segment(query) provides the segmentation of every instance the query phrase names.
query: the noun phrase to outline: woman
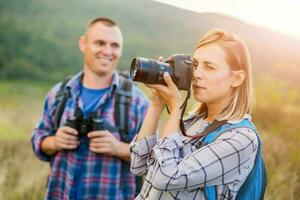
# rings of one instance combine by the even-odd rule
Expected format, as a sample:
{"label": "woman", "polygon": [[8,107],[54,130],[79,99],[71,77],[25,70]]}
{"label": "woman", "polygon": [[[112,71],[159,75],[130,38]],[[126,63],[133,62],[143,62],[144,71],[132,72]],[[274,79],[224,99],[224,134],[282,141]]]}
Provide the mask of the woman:
{"label": "woman", "polygon": [[[235,199],[238,192],[250,173],[258,154],[261,154],[260,147],[260,140],[256,133],[256,129],[250,124],[251,98],[251,66],[249,54],[245,43],[238,37],[222,30],[214,30],[199,41],[194,54],[195,65],[193,73],[192,88],[195,100],[200,103],[194,114],[188,117],[185,121],[186,132],[190,137],[183,136],[180,132],[179,124],[180,120],[182,99],[179,91],[176,87],[168,73],[164,73],[164,79],[167,85],[147,85],[152,91],[152,102],[139,133],[131,144],[131,169],[133,173],[140,175],[146,175],[143,187],[136,199]],[[170,114],[162,133],[155,135],[160,115],[165,105],[169,108]],[[213,134],[204,132],[212,126],[219,124],[212,132],[219,132],[210,142],[206,139]]]}

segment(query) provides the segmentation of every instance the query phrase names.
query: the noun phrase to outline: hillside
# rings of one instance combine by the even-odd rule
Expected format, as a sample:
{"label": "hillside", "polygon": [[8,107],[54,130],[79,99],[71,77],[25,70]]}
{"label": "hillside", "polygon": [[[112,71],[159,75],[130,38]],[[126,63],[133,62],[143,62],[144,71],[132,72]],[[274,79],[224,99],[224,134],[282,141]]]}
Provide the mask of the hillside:
{"label": "hillside", "polygon": [[127,70],[133,57],[139,56],[155,58],[159,55],[167,56],[176,52],[192,54],[195,44],[203,34],[212,28],[218,27],[235,32],[245,39],[249,46],[253,60],[255,72],[270,73],[281,76],[285,74],[286,78],[299,81],[297,76],[300,72],[300,58],[298,54],[300,50],[300,41],[277,34],[262,28],[247,24],[241,21],[221,15],[205,13],[201,14],[146,0],[132,0],[128,1],[116,0],[89,0],[85,1],[75,0],[53,0],[49,1],[43,0],[0,0],[0,79],[27,79],[48,82],[56,81],[70,73],[74,73],[81,68],[81,55],[77,46],[77,40],[83,31],[87,22],[96,16],[106,16],[115,19],[120,25],[123,31],[125,39],[124,52],[120,67]]}
{"label": "hillside", "polygon": [[[127,69],[133,57],[138,56],[156,58],[160,55],[165,57],[173,53],[184,53],[193,54],[195,44],[204,33],[215,27],[223,28],[237,33],[247,41],[253,59],[256,102],[252,118],[262,137],[264,157],[266,163],[268,179],[267,193],[264,199],[273,200],[300,199],[300,158],[299,154],[300,138],[300,55],[300,41],[243,22],[226,16],[208,13],[198,13],[187,11],[148,0],[62,0],[0,0],[0,132],[0,200],[36,200],[44,198],[47,178],[49,174],[49,164],[41,161],[34,156],[30,142],[31,132],[41,116],[44,98],[52,84],[81,69],[82,64],[81,55],[77,45],[78,38],[84,30],[87,22],[98,16],[106,16],[115,19],[122,28],[125,38],[124,54],[120,64],[123,70]],[[164,112],[160,120],[161,128],[165,125],[168,113]],[[190,109],[195,101],[191,98],[189,102]],[[150,90],[141,87],[148,96]]]}

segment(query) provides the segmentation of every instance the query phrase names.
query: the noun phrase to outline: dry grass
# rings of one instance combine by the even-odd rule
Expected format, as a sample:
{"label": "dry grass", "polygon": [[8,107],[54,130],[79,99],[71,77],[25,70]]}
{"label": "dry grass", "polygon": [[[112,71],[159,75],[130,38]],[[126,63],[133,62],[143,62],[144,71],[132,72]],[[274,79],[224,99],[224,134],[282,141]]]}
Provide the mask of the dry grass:
{"label": "dry grass", "polygon": [[[43,99],[49,87],[24,83],[14,83],[0,82],[0,148],[0,200],[27,200],[43,199],[46,184],[46,180],[49,169],[48,164],[40,161],[33,155],[30,142],[30,137],[32,128],[37,121],[41,112]],[[263,148],[268,174],[268,183],[266,199],[284,200],[288,199],[295,200],[300,198],[300,156],[299,152],[300,140],[300,125],[299,121],[300,117],[300,91],[283,82],[264,79],[258,79],[256,89],[257,105],[254,113],[253,118],[263,138]]]}

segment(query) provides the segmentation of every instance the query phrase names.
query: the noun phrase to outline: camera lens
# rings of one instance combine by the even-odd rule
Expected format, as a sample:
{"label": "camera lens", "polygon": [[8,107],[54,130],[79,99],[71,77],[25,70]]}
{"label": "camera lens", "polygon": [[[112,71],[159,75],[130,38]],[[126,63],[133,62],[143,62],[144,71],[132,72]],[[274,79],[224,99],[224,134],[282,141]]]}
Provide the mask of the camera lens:
{"label": "camera lens", "polygon": [[135,81],[139,78],[137,76],[138,74],[138,62],[137,64],[138,60],[137,58],[134,58],[132,62],[130,71],[130,75],[133,81],[134,79]]}
{"label": "camera lens", "polygon": [[164,72],[168,72],[172,77],[173,71],[173,67],[168,63],[166,63],[150,59],[138,57],[137,57],[135,58],[134,58],[131,64],[130,73],[132,80],[145,83],[148,84],[165,84],[165,83],[162,76]]}
{"label": "camera lens", "polygon": [[130,71],[130,75],[132,80],[148,84],[161,84],[166,85],[163,76],[164,72],[168,72],[176,86],[181,90],[189,90],[190,88],[192,76],[192,70],[193,62],[190,56],[182,54],[173,55],[172,60],[169,60],[169,62],[162,62],[155,60],[146,58],[138,57],[134,58],[131,64]]}

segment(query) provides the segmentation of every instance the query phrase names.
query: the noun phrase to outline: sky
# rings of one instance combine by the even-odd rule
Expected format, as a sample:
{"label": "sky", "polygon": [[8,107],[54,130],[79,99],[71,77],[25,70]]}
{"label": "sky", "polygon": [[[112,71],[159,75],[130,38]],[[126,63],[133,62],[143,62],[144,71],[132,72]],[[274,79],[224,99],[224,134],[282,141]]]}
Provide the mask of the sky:
{"label": "sky", "polygon": [[224,14],[229,16],[234,17],[249,23],[267,28],[273,31],[279,32],[294,38],[300,39],[300,0],[153,0],[160,2],[173,5],[182,8],[202,13],[204,12],[208,12]]}

